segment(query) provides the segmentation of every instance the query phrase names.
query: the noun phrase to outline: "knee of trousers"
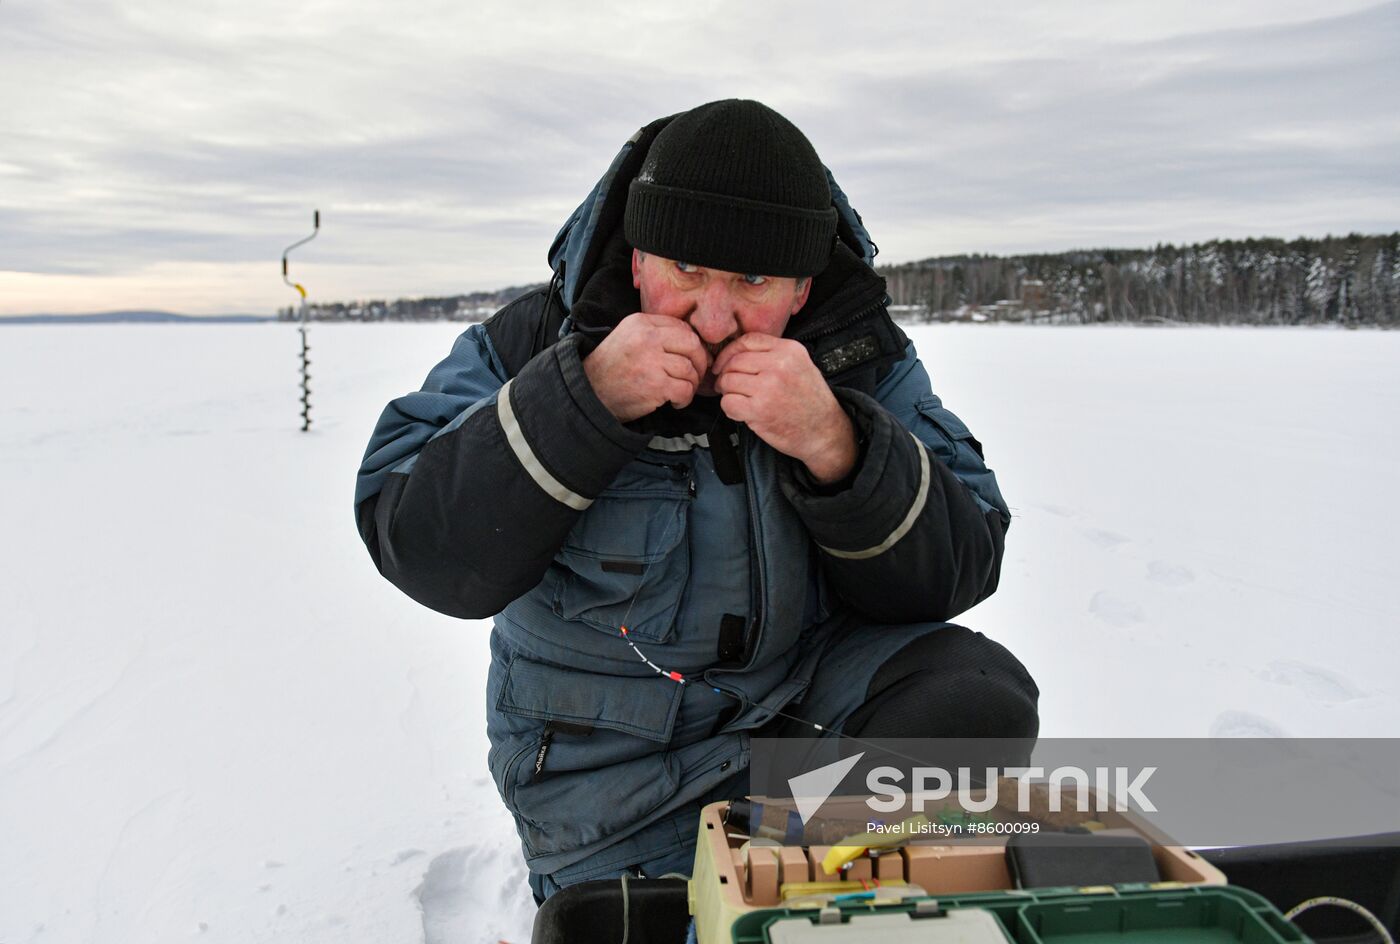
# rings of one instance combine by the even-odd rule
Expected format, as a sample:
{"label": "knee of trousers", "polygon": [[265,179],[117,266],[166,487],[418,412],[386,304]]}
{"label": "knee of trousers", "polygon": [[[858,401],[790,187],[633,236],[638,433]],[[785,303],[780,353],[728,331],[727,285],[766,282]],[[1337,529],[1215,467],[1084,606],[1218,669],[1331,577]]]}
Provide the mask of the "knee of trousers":
{"label": "knee of trousers", "polygon": [[907,644],[878,668],[867,689],[865,702],[844,725],[846,732],[866,737],[980,737],[1035,738],[1038,733],[1038,687],[1022,663],[1002,645],[965,627],[949,625],[925,634]]}

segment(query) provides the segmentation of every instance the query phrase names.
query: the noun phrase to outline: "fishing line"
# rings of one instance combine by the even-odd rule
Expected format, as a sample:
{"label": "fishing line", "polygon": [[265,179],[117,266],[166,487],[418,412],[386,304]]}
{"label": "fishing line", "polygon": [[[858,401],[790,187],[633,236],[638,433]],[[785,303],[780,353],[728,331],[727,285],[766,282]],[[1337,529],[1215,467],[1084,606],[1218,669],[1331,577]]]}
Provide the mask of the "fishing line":
{"label": "fishing line", "polygon": [[[649,658],[630,638],[627,624],[634,606],[646,582],[649,572],[655,561],[648,561],[642,571],[637,586],[619,623],[620,636],[640,659],[657,673],[682,685],[686,684],[688,680],[679,672],[663,669]],[[679,522],[686,511],[678,508],[678,513],[661,537],[659,544],[664,547],[673,529]]]}

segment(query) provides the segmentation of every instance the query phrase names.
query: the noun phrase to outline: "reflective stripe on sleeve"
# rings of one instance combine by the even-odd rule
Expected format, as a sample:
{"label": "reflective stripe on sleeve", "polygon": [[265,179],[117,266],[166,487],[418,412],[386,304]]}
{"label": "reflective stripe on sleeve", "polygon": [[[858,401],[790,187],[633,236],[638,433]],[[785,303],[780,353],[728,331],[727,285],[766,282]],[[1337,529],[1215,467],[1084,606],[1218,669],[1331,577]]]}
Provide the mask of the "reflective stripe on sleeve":
{"label": "reflective stripe on sleeve", "polygon": [[583,511],[591,505],[593,500],[580,495],[568,488],[551,475],[538,459],[528,444],[510,403],[509,390],[512,380],[503,385],[498,394],[497,404],[499,420],[508,443],[521,465],[530,476],[547,494],[574,510]]}
{"label": "reflective stripe on sleeve", "polygon": [[831,548],[818,544],[821,550],[834,557],[841,559],[857,560],[866,559],[879,555],[897,543],[913,526],[925,506],[931,483],[930,478],[931,472],[927,451],[924,445],[917,437],[910,433],[916,444],[920,463],[920,483],[911,508],[901,522],[884,541],[874,547],[857,551],[844,551]]}

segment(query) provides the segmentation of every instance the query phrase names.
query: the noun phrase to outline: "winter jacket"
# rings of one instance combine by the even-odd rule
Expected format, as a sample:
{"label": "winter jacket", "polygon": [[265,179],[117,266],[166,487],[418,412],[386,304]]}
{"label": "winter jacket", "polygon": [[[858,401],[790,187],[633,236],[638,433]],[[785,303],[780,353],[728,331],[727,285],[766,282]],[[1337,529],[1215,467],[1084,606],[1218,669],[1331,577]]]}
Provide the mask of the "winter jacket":
{"label": "winter jacket", "polygon": [[464,332],[418,392],[391,401],[378,422],[360,469],[355,500],[360,532],[380,573],[420,603],[461,619],[494,616],[487,694],[488,766],[518,826],[529,868],[547,874],[590,856],[709,791],[748,763],[748,734],[805,691],[825,634],[851,614],[878,623],[947,621],[996,588],[1009,513],[975,438],[933,392],[923,365],[887,313],[883,282],[868,264],[872,248],[858,217],[832,182],[841,225],[832,264],[815,282],[807,305],[789,323],[788,335],[804,342],[854,423],[862,451],[856,469],[838,488],[820,488],[797,463],[711,410],[663,411],[622,425],[599,403],[582,370],[582,359],[612,322],[638,309],[621,274],[620,220],[626,189],[662,120],[639,132],[565,226],[550,253],[556,280]]}

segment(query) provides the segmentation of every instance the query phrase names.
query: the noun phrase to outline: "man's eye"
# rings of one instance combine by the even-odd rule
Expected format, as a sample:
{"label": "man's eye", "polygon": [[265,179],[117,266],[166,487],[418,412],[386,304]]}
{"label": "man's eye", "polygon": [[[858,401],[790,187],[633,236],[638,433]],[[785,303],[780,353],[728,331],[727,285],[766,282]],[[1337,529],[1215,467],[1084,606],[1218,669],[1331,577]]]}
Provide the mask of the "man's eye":
{"label": "man's eye", "polygon": [[676,261],[675,266],[677,270],[683,273],[692,273],[696,271],[696,267],[691,263],[680,261]]}
{"label": "man's eye", "polygon": [[761,286],[767,282],[767,278],[763,276],[746,274],[742,277],[744,282],[749,285],[756,286]]}

